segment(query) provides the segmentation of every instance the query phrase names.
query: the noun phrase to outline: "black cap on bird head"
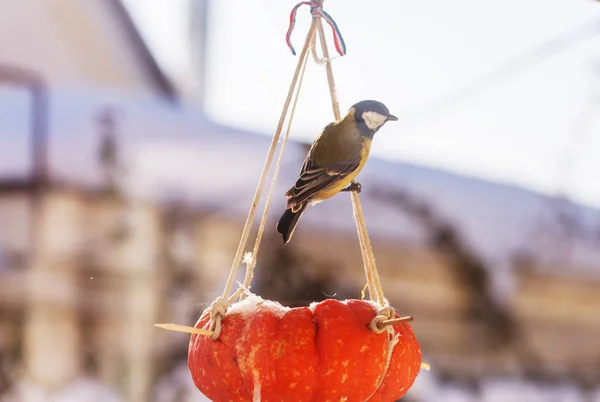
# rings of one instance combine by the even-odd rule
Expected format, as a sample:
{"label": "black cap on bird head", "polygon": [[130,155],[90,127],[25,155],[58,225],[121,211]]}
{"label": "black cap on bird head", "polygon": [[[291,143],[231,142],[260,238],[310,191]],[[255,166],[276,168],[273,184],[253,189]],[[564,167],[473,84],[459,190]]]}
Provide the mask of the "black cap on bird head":
{"label": "black cap on bird head", "polygon": [[388,108],[381,102],[373,100],[364,100],[354,104],[351,108],[354,112],[355,119],[358,124],[360,129],[366,133],[372,135],[376,132],[388,121],[396,121],[399,119],[390,113]]}

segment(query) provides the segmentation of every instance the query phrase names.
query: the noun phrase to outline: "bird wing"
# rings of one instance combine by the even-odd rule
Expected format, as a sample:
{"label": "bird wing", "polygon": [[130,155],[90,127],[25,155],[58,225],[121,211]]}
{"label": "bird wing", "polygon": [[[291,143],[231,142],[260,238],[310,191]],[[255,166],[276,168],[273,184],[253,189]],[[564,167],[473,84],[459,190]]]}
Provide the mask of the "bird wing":
{"label": "bird wing", "polygon": [[300,175],[293,187],[286,192],[287,202],[287,208],[297,209],[304,202],[308,200],[318,192],[353,172],[360,166],[362,151],[362,142],[349,140],[348,133],[343,131],[353,128],[346,125],[344,120],[327,124],[313,144],[304,162]]}
{"label": "bird wing", "polygon": [[289,189],[286,195],[288,197],[287,208],[294,208],[310,198],[316,193],[351,173],[359,167],[360,161],[360,155],[358,158],[344,162],[325,167],[321,167],[315,166],[311,159],[307,158],[304,164],[302,173],[293,187]]}

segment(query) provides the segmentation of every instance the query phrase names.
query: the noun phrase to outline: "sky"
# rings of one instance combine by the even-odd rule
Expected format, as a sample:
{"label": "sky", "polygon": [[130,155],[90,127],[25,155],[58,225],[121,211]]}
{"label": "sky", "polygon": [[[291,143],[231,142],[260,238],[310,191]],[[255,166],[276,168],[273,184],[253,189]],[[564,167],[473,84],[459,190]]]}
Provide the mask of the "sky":
{"label": "sky", "polygon": [[[387,124],[378,134],[373,145],[373,154],[386,159],[417,163],[481,178],[511,183],[550,194],[565,190],[575,201],[600,207],[600,157],[600,105],[591,101],[600,98],[600,77],[593,74],[594,61],[600,65],[600,3],[590,0],[507,0],[502,2],[486,0],[428,0],[416,1],[382,0],[367,3],[357,0],[327,0],[324,7],[340,27],[348,48],[347,56],[334,58],[333,65],[342,111],[361,99],[376,99],[385,103],[401,121]],[[284,43],[289,13],[295,2],[270,0],[212,0],[210,9],[207,100],[206,111],[216,120],[230,125],[273,135],[297,60]],[[191,0],[124,0],[159,62],[170,76],[182,78],[191,73],[188,6]],[[321,128],[333,119],[324,68],[311,62],[307,71],[291,135],[298,140],[312,141]],[[292,40],[298,52],[301,48],[310,20],[307,6],[299,10]]]}

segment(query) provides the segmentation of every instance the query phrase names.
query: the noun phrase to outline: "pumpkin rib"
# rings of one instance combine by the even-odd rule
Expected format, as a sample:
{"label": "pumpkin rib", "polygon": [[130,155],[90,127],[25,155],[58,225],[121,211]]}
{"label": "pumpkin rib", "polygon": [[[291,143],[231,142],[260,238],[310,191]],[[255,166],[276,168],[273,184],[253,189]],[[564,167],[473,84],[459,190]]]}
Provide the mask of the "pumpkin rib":
{"label": "pumpkin rib", "polygon": [[[235,335],[231,337],[232,342],[236,343],[232,345],[228,345],[234,352],[234,356],[233,361],[237,369],[236,373],[239,378],[240,382],[248,395],[252,395],[252,390],[249,390],[244,383],[242,374],[240,368],[239,363],[238,352],[235,346],[240,338],[242,332],[245,328],[247,324],[247,320],[244,325],[238,326]],[[222,321],[223,328],[226,322],[224,317]]]}
{"label": "pumpkin rib", "polygon": [[320,326],[316,317],[313,311],[313,322],[315,326],[315,330],[314,343],[315,349],[317,352],[317,366],[314,368],[318,370],[318,366],[319,367],[321,362],[321,358],[318,347],[318,340],[320,332]]}
{"label": "pumpkin rib", "polygon": [[233,350],[235,350],[235,356],[236,358],[235,363],[237,368],[238,368],[237,372],[239,376],[241,385],[244,389],[248,395],[252,396],[254,392],[254,388],[252,385],[252,389],[249,389],[247,384],[244,380],[244,376],[242,374],[242,370],[239,365],[238,360],[238,350],[235,346],[238,344],[243,332],[246,330],[250,323],[246,320],[244,323],[244,325],[239,327],[239,331],[236,337],[237,341],[235,345],[232,345]]}

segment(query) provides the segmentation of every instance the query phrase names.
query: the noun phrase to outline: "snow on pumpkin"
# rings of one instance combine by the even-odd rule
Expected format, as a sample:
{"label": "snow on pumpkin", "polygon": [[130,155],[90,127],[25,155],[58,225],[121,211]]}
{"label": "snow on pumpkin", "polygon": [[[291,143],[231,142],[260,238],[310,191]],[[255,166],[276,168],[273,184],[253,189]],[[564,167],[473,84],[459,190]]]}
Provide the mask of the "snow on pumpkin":
{"label": "snow on pumpkin", "polygon": [[[404,321],[394,325],[394,339],[390,339],[388,331],[378,334],[369,329],[369,325],[377,313],[377,305],[370,301],[353,300],[339,301],[330,299],[307,307],[289,308],[252,294],[231,306],[222,322],[222,328],[219,338],[213,341],[207,336],[192,334],[189,346],[188,364],[194,383],[202,393],[215,402],[226,401],[380,401],[394,401],[403,396],[412,385],[421,368],[421,350],[410,325]],[[204,314],[196,324],[196,328],[209,329],[209,314]],[[393,346],[391,358],[388,365],[389,346]]]}

